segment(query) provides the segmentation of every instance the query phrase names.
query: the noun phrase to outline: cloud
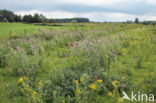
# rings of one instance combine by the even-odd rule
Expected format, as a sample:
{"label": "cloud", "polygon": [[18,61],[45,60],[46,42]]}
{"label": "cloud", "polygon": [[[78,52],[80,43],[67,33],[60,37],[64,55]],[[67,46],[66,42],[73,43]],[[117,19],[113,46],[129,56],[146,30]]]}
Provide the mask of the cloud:
{"label": "cloud", "polygon": [[107,6],[105,5],[110,5],[118,3],[123,1],[125,0],[56,0],[60,3],[71,4],[77,4],[86,5],[99,6],[105,6],[103,5]]}
{"label": "cloud", "polygon": [[156,0],[146,0],[147,3],[152,5],[156,5]]}
{"label": "cloud", "polygon": [[34,14],[35,12],[39,12],[43,14],[49,18],[62,18],[81,17],[87,17],[95,21],[119,21],[124,20],[122,21],[128,20],[126,19],[132,20],[136,17],[138,17],[142,20],[148,19],[151,20],[155,20],[156,13],[155,15],[156,9],[156,0],[4,0],[3,2],[0,0],[3,3],[0,3],[0,9],[8,9],[13,11],[21,15],[31,13],[29,14]]}
{"label": "cloud", "polygon": [[115,12],[86,12],[78,13],[72,12],[56,11],[47,12],[41,11],[33,10],[31,11],[24,11],[16,12],[16,14],[24,15],[27,14],[31,14],[33,15],[35,13],[40,13],[44,15],[49,18],[69,18],[80,17],[84,17],[88,18],[92,21],[100,21],[98,22],[111,21],[116,22],[121,21],[125,21],[130,20],[135,21],[133,20],[137,17],[140,18],[138,19],[142,21],[147,20],[156,20],[156,16],[141,15],[143,16],[130,14]]}

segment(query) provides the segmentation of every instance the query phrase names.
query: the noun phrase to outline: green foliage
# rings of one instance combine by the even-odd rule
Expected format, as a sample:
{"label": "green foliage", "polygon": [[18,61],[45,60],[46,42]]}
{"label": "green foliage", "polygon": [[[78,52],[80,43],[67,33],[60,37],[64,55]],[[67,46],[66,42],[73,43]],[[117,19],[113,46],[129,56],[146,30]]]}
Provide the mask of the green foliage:
{"label": "green foliage", "polygon": [[[122,92],[124,91],[129,94],[132,91],[139,91],[148,94],[156,90],[155,83],[155,63],[156,59],[155,54],[156,49],[155,44],[155,35],[156,31],[154,27],[149,25],[149,26],[139,24],[97,23],[75,23],[78,27],[76,31],[72,23],[66,24],[55,24],[58,26],[49,26],[52,24],[45,24],[48,26],[43,26],[23,24],[15,24],[3,23],[0,25],[6,25],[0,30],[7,31],[9,25],[16,27],[16,29],[12,29],[11,37],[1,38],[0,45],[0,78],[1,82],[0,91],[0,102],[11,102],[16,103],[20,102],[31,103],[105,103],[128,103],[130,102],[122,99]],[[22,35],[24,29],[17,26],[23,26],[28,27],[27,32]],[[22,32],[19,36],[15,31]],[[9,91],[4,92],[7,88]],[[28,35],[33,34],[35,35]]]}

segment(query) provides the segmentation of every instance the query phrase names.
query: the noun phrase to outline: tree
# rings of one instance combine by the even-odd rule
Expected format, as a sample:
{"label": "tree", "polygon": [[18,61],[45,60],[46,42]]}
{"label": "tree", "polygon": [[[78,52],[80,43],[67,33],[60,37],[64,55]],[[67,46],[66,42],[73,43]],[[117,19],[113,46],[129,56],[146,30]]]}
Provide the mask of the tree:
{"label": "tree", "polygon": [[14,22],[15,16],[13,12],[12,11],[4,10],[0,10],[0,15],[2,15],[2,19],[6,18],[9,22]]}
{"label": "tree", "polygon": [[29,23],[33,23],[33,19],[32,15],[24,15],[22,21],[25,22]]}
{"label": "tree", "polygon": [[139,23],[139,19],[137,18],[135,18],[135,23],[138,24]]}
{"label": "tree", "polygon": [[40,15],[40,22],[45,23],[43,22],[47,22],[47,21],[46,17],[41,14]]}
{"label": "tree", "polygon": [[2,20],[2,15],[0,15],[0,23]]}
{"label": "tree", "polygon": [[41,22],[40,17],[38,13],[35,13],[33,19],[32,23],[33,22],[37,23]]}
{"label": "tree", "polygon": [[13,21],[17,22],[21,22],[22,18],[19,14],[19,16],[17,15],[15,15],[15,20]]}

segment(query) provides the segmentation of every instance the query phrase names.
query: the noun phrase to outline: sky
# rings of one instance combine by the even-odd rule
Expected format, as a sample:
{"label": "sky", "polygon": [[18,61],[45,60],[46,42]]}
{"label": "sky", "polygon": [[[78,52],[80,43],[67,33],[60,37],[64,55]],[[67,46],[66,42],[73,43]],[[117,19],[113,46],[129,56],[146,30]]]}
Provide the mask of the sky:
{"label": "sky", "polygon": [[10,10],[16,13],[16,14],[23,15],[28,14],[41,13],[44,15],[48,18],[64,18],[83,17],[88,18],[92,21],[103,22],[107,21],[110,22],[117,22],[130,20],[134,21],[135,18],[138,17],[140,21],[149,20],[156,20],[156,0],[0,0],[0,9],[5,9]]}

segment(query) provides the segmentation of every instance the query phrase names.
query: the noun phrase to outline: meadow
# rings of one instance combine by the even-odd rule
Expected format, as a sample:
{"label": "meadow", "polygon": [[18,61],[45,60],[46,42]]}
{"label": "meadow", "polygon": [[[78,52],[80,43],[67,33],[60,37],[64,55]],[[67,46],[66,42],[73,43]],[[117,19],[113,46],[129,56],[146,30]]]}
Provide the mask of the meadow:
{"label": "meadow", "polygon": [[[140,92],[143,94],[152,94],[156,95],[156,26],[150,25],[135,24],[115,23],[71,23],[49,24],[34,24],[12,23],[0,23],[0,103],[72,103],[132,103],[132,101],[122,99],[123,91],[130,95],[132,90],[136,93]],[[142,101],[142,103],[147,103],[146,101]]]}

